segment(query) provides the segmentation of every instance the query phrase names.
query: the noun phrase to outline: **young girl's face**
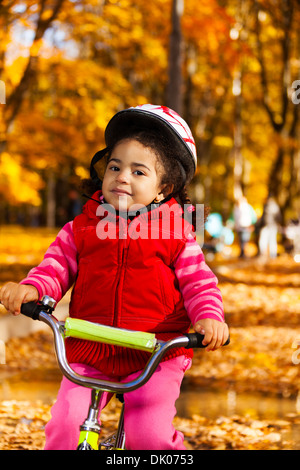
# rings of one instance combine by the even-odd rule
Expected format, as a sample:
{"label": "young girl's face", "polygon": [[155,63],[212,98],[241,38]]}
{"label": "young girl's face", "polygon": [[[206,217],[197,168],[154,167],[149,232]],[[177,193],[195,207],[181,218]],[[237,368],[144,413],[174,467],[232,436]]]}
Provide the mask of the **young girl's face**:
{"label": "young girl's face", "polygon": [[157,156],[153,150],[132,139],[127,139],[119,142],[114,148],[110,157],[103,180],[102,187],[103,195],[107,203],[111,204],[117,210],[126,211],[131,208],[136,210],[140,207],[146,206],[153,201],[159,202],[166,196],[162,193],[161,176],[161,172],[157,170],[160,168]]}

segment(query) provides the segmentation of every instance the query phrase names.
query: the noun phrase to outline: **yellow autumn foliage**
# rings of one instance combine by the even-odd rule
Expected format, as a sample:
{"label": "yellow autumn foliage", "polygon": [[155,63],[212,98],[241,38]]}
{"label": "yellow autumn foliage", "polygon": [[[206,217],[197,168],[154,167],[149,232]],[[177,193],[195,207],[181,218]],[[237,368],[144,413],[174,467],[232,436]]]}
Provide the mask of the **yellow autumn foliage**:
{"label": "yellow autumn foliage", "polygon": [[[7,103],[0,108],[0,154],[3,150],[23,169],[22,178],[13,165],[8,169],[7,157],[0,155],[1,192],[11,204],[28,203],[38,204],[39,179],[47,180],[47,168],[51,168],[55,179],[68,176],[75,179],[77,166],[88,167],[89,158],[105,143],[103,133],[107,122],[115,112],[126,107],[148,102],[166,104],[166,90],[169,80],[169,55],[172,0],[158,0],[152,3],[145,0],[110,0],[105,2],[64,0],[61,4],[54,22],[34,39],[37,28],[51,19],[57,0],[43,5],[35,0],[25,0],[20,2],[3,2],[5,8],[0,11],[0,80],[5,83]],[[299,74],[298,54],[300,7],[293,1],[293,20],[289,32],[283,28],[287,12],[283,12],[279,0],[272,2],[263,0],[257,18],[254,0],[219,2],[215,0],[185,0],[181,21],[183,62],[182,66],[184,115],[191,127],[198,146],[199,166],[195,182],[210,199],[209,204],[219,211],[233,204],[234,160],[237,102],[232,90],[233,79],[242,71],[242,102],[239,118],[242,124],[242,182],[250,202],[261,210],[270,182],[270,175],[280,148],[285,151],[280,178],[282,206],[290,196],[291,211],[300,206],[297,194],[298,174],[291,176],[297,165],[293,163],[299,144],[294,136],[287,137],[293,118],[294,109],[289,99],[285,118],[282,103],[287,79],[294,80]],[[257,25],[262,48],[267,87],[262,83],[261,68],[258,51]],[[284,39],[290,39],[289,55],[285,64],[282,46]],[[284,122],[286,126],[281,132],[274,132],[274,126],[280,126]],[[273,113],[273,126],[266,108],[266,102]],[[23,191],[14,190],[21,180]]]}
{"label": "yellow autumn foliage", "polygon": [[0,194],[8,200],[15,204],[21,203],[30,204],[34,206],[39,206],[41,202],[39,191],[43,186],[43,182],[37,173],[24,168],[20,162],[20,158],[13,156],[8,153],[4,152],[1,157],[0,189]]}

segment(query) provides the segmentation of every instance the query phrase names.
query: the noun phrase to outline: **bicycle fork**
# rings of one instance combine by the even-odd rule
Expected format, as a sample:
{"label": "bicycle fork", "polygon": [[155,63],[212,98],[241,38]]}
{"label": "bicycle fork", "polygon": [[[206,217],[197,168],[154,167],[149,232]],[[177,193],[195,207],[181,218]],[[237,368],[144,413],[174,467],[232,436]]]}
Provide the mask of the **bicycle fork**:
{"label": "bicycle fork", "polygon": [[100,448],[109,449],[120,450],[124,449],[125,445],[124,422],[124,404],[123,402],[119,421],[117,433],[110,436],[103,442],[99,443],[99,439],[101,428],[98,421],[99,404],[104,391],[93,389],[91,395],[91,402],[89,408],[88,415],[85,421],[80,427],[80,435],[77,450],[99,450]]}

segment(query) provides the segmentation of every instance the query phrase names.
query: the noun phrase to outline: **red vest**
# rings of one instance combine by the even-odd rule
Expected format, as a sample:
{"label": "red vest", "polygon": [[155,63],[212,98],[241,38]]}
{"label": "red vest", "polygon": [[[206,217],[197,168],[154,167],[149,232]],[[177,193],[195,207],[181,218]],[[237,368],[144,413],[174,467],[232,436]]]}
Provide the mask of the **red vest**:
{"label": "red vest", "polygon": [[[112,211],[105,210],[106,205],[102,206],[90,199],[84,207],[83,213],[74,219],[73,227],[75,242],[78,252],[78,272],[71,299],[70,316],[117,327],[156,333],[157,337],[164,340],[177,336],[189,330],[190,322],[185,309],[183,300],[174,271],[173,263],[185,243],[190,226],[183,220],[181,207],[172,199],[159,207],[139,215],[132,220],[117,215]],[[70,362],[84,362],[110,375],[124,376],[141,369],[149,358],[149,354],[136,350],[71,338],[67,342],[67,354]],[[182,354],[192,355],[192,350],[178,349],[169,352],[165,359]],[[98,199],[101,193],[97,192],[92,199]]]}

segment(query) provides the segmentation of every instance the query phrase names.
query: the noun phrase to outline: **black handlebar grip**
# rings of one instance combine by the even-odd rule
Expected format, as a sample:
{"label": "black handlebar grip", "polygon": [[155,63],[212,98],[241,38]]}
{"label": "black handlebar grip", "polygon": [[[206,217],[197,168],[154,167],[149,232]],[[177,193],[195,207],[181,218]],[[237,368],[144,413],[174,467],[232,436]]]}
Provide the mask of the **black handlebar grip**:
{"label": "black handlebar grip", "polygon": [[[204,338],[204,335],[197,333],[189,333],[185,335],[188,337],[189,341],[188,345],[184,347],[187,349],[194,348],[206,348],[207,346],[208,345],[203,345],[202,342]],[[230,341],[230,337],[229,336],[226,342],[223,346],[229,345]]]}
{"label": "black handlebar grip", "polygon": [[39,320],[39,314],[41,311],[41,306],[37,303],[33,301],[30,302],[21,304],[21,313],[26,316],[31,318],[34,320]]}
{"label": "black handlebar grip", "polygon": [[189,341],[187,346],[184,346],[188,349],[193,348],[205,348],[206,346],[202,344],[203,338],[204,340],[204,335],[197,333],[189,333],[185,335],[188,337]]}

